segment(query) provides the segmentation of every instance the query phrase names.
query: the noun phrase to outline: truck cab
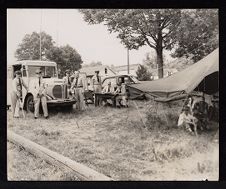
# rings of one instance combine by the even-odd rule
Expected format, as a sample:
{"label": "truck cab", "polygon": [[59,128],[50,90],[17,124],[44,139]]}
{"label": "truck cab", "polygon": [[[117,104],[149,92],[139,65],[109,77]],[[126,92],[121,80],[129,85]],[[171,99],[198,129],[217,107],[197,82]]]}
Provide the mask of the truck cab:
{"label": "truck cab", "polygon": [[29,112],[33,112],[34,110],[34,101],[33,103],[34,92],[32,86],[31,87],[32,80],[36,79],[36,75],[35,72],[37,69],[41,69],[43,74],[43,78],[46,84],[47,88],[47,106],[63,106],[69,108],[71,108],[76,101],[76,100],[69,98],[67,87],[63,82],[63,80],[58,78],[57,65],[55,62],[47,61],[23,60],[25,61],[21,61],[15,62],[15,63],[8,66],[7,71],[7,106],[11,106],[11,99],[10,95],[12,91],[12,81],[15,77],[14,73],[19,69],[22,73],[22,78],[28,87],[28,91],[26,91],[23,87],[22,92],[22,108]]}

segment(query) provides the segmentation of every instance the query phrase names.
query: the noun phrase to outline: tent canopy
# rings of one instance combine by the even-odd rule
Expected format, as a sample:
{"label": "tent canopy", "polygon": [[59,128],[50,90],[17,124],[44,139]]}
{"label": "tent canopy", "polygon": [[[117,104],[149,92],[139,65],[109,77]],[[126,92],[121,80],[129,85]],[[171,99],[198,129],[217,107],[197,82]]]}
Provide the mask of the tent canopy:
{"label": "tent canopy", "polygon": [[170,99],[183,94],[187,94],[193,91],[201,91],[205,93],[210,94],[216,93],[219,89],[218,85],[219,67],[219,50],[218,48],[196,63],[187,68],[168,77],[152,81],[145,81],[138,84],[130,85],[128,90],[133,94],[147,94],[159,98],[165,98],[165,100]]}

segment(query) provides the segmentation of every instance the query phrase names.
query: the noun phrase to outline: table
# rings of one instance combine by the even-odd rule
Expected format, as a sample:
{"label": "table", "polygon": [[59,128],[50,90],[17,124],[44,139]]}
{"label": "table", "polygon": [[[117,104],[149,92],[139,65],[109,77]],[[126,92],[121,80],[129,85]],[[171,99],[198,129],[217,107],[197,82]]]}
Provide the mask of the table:
{"label": "table", "polygon": [[115,99],[116,95],[112,93],[96,93],[98,92],[94,93],[95,97],[95,106],[100,106],[101,102],[104,100],[111,99],[113,102],[113,107],[116,107],[116,101]]}

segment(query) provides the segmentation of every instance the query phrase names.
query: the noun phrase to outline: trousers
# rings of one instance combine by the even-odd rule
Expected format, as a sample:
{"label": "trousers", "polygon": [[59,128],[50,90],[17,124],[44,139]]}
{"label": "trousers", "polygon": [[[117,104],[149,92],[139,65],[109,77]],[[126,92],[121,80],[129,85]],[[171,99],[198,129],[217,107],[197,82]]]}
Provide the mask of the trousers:
{"label": "trousers", "polygon": [[85,103],[84,94],[84,89],[82,88],[75,88],[74,93],[75,91],[75,97],[77,100],[76,105],[76,109],[81,110],[85,110],[85,105],[86,107]]}
{"label": "trousers", "polygon": [[124,105],[124,106],[128,105],[128,100],[126,95],[122,95],[118,94],[120,95],[116,96],[116,106],[120,105]]}
{"label": "trousers", "polygon": [[20,100],[16,93],[16,92],[13,91],[11,94],[11,104],[13,117],[19,117],[20,102],[18,101]]}
{"label": "trousers", "polygon": [[44,113],[44,117],[47,117],[48,115],[47,103],[47,99],[46,96],[42,96],[34,99],[35,106],[35,110],[34,115],[35,117],[39,117],[39,111],[40,103],[42,104],[42,108]]}

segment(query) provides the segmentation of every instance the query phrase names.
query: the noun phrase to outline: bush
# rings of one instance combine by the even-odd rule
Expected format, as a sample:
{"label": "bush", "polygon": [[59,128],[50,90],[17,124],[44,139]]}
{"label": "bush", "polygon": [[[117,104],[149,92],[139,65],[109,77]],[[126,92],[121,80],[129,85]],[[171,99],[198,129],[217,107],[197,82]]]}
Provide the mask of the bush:
{"label": "bush", "polygon": [[152,80],[151,77],[152,75],[145,66],[141,65],[138,67],[138,70],[136,72],[138,79],[138,80],[143,81],[148,81]]}
{"label": "bush", "polygon": [[149,130],[150,129],[164,129],[175,128],[177,125],[177,120],[178,122],[179,113],[178,115],[179,109],[177,108],[164,108],[164,111],[163,109],[157,110],[156,111],[150,110],[146,112],[146,124]]}

